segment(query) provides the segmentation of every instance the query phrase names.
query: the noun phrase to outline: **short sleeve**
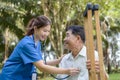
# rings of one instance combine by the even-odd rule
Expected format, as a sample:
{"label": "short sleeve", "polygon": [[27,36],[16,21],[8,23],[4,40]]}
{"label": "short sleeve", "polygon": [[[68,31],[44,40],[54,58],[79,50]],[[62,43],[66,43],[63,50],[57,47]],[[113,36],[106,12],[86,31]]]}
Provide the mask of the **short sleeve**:
{"label": "short sleeve", "polygon": [[22,58],[24,62],[24,64],[31,63],[41,60],[42,60],[42,56],[40,52],[41,51],[37,51],[33,43],[28,43],[24,45],[22,49],[22,53],[20,53],[20,55]]}

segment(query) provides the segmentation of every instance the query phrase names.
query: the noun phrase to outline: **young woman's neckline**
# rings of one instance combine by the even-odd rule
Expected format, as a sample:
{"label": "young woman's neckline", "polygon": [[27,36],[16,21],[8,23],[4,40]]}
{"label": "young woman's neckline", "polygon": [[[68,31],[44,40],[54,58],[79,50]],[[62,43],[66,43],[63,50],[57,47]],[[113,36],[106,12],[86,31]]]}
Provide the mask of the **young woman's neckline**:
{"label": "young woman's neckline", "polygon": [[31,36],[30,34],[30,39],[31,37],[34,42],[36,46],[37,45],[39,41],[40,40],[35,40],[34,34],[32,34]]}

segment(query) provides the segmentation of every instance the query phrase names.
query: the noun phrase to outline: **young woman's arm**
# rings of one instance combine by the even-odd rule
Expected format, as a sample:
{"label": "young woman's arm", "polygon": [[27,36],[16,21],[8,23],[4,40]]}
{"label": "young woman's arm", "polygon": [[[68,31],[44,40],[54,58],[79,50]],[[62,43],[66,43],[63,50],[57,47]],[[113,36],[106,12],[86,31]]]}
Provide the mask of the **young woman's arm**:
{"label": "young woman's arm", "polygon": [[63,74],[74,75],[79,73],[79,70],[74,68],[70,68],[66,69],[62,68],[58,68],[53,66],[45,65],[43,61],[44,60],[39,60],[41,61],[34,62],[34,64],[40,71],[45,72],[51,73],[54,74]]}
{"label": "young woman's arm", "polygon": [[47,65],[54,65],[52,66],[59,64],[62,59],[65,55],[62,56],[57,59],[56,59],[49,61],[46,62]]}
{"label": "young woman's arm", "polygon": [[44,64],[50,65],[54,65],[52,66],[59,64],[61,60],[59,59],[53,59],[55,60],[48,61]]}

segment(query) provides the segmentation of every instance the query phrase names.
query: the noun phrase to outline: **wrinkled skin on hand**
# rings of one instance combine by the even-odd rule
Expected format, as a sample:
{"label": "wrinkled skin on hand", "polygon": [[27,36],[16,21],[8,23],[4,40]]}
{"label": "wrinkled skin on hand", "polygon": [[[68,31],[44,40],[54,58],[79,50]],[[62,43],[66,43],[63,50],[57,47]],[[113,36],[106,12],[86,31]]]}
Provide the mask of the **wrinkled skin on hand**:
{"label": "wrinkled skin on hand", "polygon": [[[100,72],[99,61],[95,61],[95,67],[96,73],[99,73]],[[89,60],[87,60],[86,64],[88,65],[86,65],[88,70],[90,71],[91,69],[91,61]]]}

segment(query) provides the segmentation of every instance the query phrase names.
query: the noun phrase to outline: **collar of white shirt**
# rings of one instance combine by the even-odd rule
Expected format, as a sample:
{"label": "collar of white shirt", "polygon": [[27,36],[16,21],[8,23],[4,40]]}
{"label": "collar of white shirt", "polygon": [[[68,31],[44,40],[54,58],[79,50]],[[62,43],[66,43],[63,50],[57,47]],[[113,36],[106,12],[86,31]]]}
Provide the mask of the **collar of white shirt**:
{"label": "collar of white shirt", "polygon": [[76,57],[81,56],[86,57],[86,47],[84,45],[78,54],[75,58],[73,58],[72,52],[68,55],[67,59],[72,59],[78,58]]}

